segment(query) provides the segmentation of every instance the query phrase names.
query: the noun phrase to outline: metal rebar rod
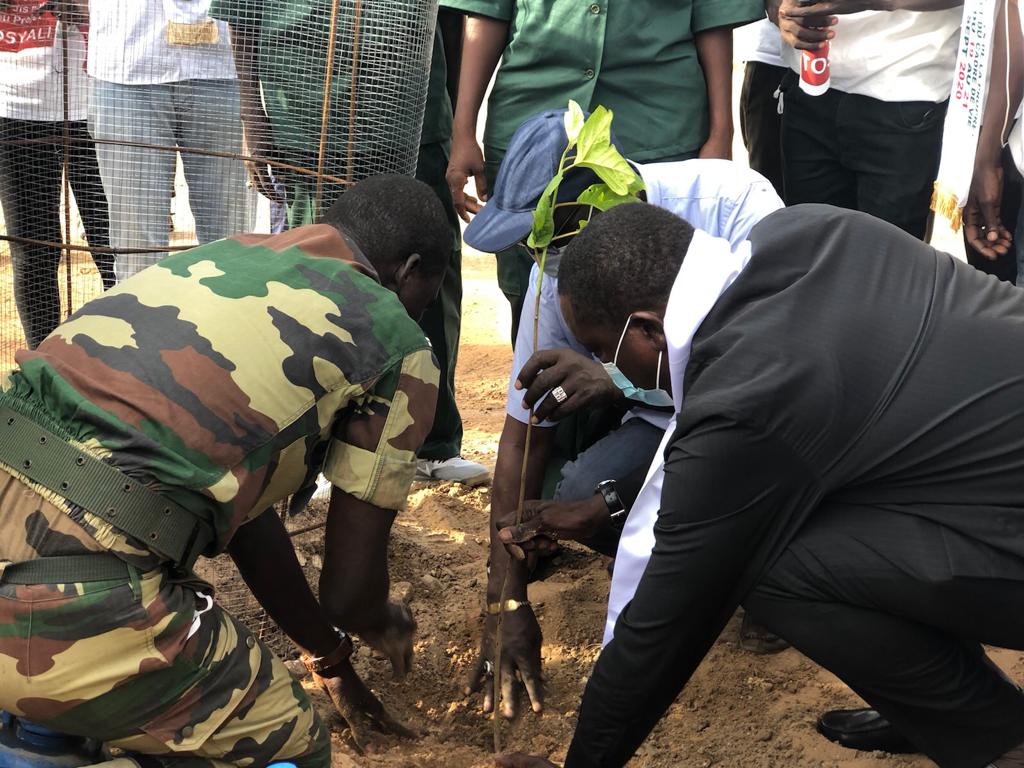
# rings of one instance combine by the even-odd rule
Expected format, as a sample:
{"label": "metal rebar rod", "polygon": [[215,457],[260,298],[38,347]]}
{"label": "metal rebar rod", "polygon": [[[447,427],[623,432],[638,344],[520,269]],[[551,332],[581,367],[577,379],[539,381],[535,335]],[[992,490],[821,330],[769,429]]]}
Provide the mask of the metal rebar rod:
{"label": "metal rebar rod", "polygon": [[[197,148],[110,139],[77,139],[71,138],[70,144],[83,143],[103,144],[175,152],[179,153],[228,159],[234,159],[267,165],[307,176],[320,176],[323,180],[338,184],[347,185],[352,184],[346,178],[329,174],[278,160],[252,155]],[[62,137],[56,135],[52,137],[44,137],[29,139],[0,139],[0,145],[17,146],[35,144],[51,144],[62,140]]]}
{"label": "metal rebar rod", "polygon": [[315,217],[318,218],[323,189],[323,171],[325,160],[326,143],[333,71],[336,46],[337,21],[339,0],[333,0],[330,19],[325,78],[319,144],[317,160],[317,182],[313,208]]}

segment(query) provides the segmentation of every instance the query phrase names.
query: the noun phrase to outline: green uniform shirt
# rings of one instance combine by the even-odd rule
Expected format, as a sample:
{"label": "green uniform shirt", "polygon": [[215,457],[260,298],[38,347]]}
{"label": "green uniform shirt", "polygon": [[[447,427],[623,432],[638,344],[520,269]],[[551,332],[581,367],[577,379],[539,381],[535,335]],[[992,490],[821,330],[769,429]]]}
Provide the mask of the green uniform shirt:
{"label": "green uniform shirt", "polygon": [[764,18],[763,0],[441,0],[444,6],[510,22],[509,37],[489,101],[484,143],[488,162],[503,154],[514,131],[528,118],[547,109],[564,108],[572,98],[587,110],[602,105],[615,112],[613,129],[627,156],[638,161],[664,160],[691,153],[707,140],[709,119],[705,81],[694,43],[694,34],[716,27],[739,24]]}
{"label": "green uniform shirt", "polygon": [[[339,488],[380,508],[402,509],[415,472],[415,454],[432,425],[438,375],[428,341],[393,293],[382,287],[332,226],[312,224],[275,236],[243,235],[174,254],[87,303],[34,350],[17,354],[18,367],[3,383],[4,395],[25,401],[46,423],[85,449],[208,520],[217,535],[212,554],[223,549],[240,524],[312,483],[320,470]],[[144,569],[154,565],[153,556],[102,520],[78,509],[68,513],[106,549],[114,550]]]}
{"label": "green uniform shirt", "polygon": [[[331,12],[331,0],[213,0],[209,14],[236,27],[247,26],[257,30],[259,47],[257,67],[276,147],[287,153],[315,153],[319,147]],[[452,107],[445,87],[446,65],[440,33],[435,31],[421,144],[447,140],[451,134]],[[372,30],[380,26],[373,18],[374,13],[387,15],[393,24],[396,14],[420,12],[421,4],[390,0],[386,3],[364,4],[361,29],[363,34],[362,47],[372,46],[382,61],[387,59],[390,42],[387,34],[372,35]],[[333,82],[328,126],[348,126],[351,80],[335,76]],[[352,56],[353,18],[347,4],[339,10],[336,61],[347,60]],[[367,115],[374,110],[374,104],[363,102],[356,105]],[[400,108],[393,119],[402,122]],[[410,111],[419,105],[408,104]],[[407,51],[395,52],[405,57]],[[400,73],[408,77],[416,73]]]}

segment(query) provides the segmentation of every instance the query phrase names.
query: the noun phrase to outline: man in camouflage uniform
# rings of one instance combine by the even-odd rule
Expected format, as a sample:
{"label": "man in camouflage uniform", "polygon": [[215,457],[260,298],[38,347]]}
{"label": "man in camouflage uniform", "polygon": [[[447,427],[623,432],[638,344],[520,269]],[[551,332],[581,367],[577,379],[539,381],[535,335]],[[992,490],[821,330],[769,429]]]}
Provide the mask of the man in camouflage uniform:
{"label": "man in camouflage uniform", "polygon": [[[451,247],[442,205],[423,183],[400,177],[380,177],[363,182],[341,197],[322,222],[275,236],[243,235],[172,255],[82,307],[33,352],[21,351],[0,396],[0,522],[0,708],[71,734],[87,735],[124,749],[141,766],[260,766],[284,758],[303,768],[330,766],[330,738],[306,695],[277,658],[242,625],[203,594],[204,585],[186,572],[196,547],[208,557],[228,549],[263,606],[310,657],[310,664],[359,739],[367,722],[406,734],[358,679],[348,661],[352,643],[333,628],[349,630],[390,657],[397,676],[409,668],[415,624],[407,608],[389,603],[386,546],[395,511],[403,507],[415,470],[415,453],[431,425],[439,377],[429,346],[414,320],[436,293]],[[280,520],[269,507],[289,496],[300,501],[320,470],[332,481],[319,604],[310,592]],[[182,564],[164,555],[178,530],[153,523],[153,534],[140,535],[118,503],[85,508],[72,475],[93,463],[120,479],[118,488],[99,490],[160,500],[147,514],[195,521]],[[50,448],[74,457],[64,482],[44,481]],[[18,428],[43,431],[30,442],[10,436]]]}

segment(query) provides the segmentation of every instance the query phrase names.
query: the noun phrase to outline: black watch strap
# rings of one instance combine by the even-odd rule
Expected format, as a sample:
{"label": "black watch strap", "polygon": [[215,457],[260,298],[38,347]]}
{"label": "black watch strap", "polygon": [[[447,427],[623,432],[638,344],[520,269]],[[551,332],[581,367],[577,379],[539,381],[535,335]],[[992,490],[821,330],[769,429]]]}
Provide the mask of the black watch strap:
{"label": "black watch strap", "polygon": [[609,511],[609,517],[612,519],[617,519],[625,516],[626,510],[618,494],[614,480],[605,480],[598,484],[594,491],[601,494]]}

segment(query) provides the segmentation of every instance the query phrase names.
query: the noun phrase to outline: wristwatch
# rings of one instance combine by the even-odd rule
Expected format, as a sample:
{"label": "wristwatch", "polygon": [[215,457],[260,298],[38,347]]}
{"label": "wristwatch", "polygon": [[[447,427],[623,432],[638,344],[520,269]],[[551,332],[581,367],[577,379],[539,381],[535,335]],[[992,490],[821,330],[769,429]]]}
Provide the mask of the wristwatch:
{"label": "wristwatch", "polygon": [[604,480],[596,486],[595,492],[601,494],[609,511],[609,518],[614,520],[625,516],[627,512],[616,490],[616,484],[614,480]]}

